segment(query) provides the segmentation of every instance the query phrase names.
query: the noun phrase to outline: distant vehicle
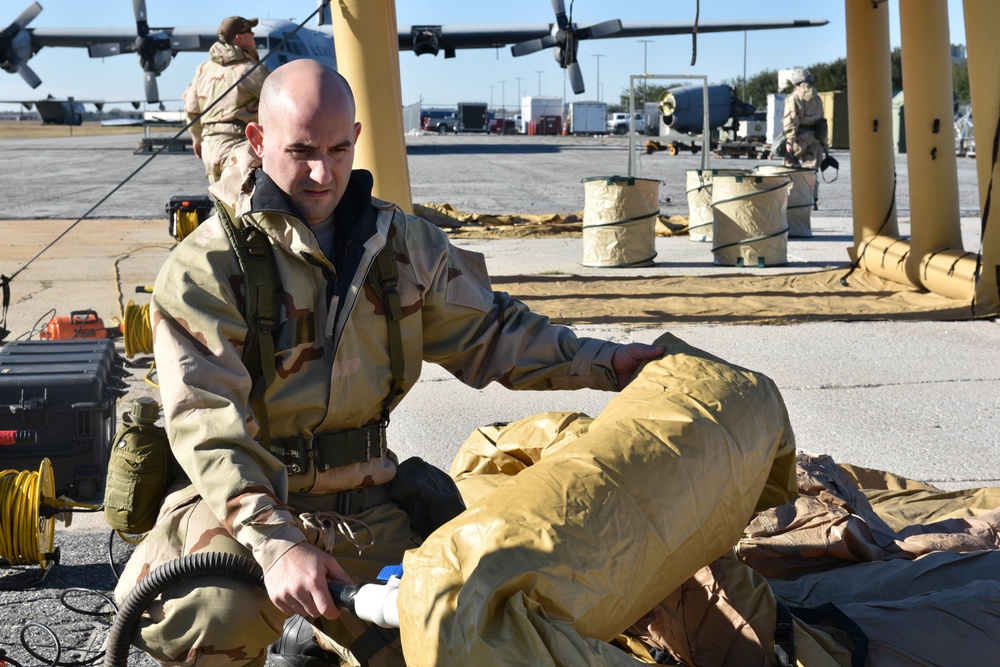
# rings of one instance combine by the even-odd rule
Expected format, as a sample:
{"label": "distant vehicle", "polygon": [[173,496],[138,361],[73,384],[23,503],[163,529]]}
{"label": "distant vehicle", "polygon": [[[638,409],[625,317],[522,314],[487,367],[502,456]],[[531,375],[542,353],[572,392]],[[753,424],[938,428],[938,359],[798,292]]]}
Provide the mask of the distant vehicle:
{"label": "distant vehicle", "polygon": [[456,131],[461,132],[490,132],[490,125],[487,112],[488,106],[486,102],[460,102],[458,105],[458,123]]}
{"label": "distant vehicle", "polygon": [[528,134],[532,132],[532,127],[544,117],[558,117],[561,127],[563,112],[563,98],[558,96],[526,96],[521,99],[521,109],[519,129],[519,133]]}
{"label": "distant vehicle", "polygon": [[[629,130],[629,114],[626,112],[614,112],[607,121],[607,131],[611,134],[626,135]],[[644,112],[634,112],[634,131],[640,133],[646,133],[646,118]]]}
{"label": "distant vehicle", "polygon": [[443,134],[451,132],[457,132],[459,120],[456,109],[441,109],[429,108],[421,110],[421,126],[425,131]]}

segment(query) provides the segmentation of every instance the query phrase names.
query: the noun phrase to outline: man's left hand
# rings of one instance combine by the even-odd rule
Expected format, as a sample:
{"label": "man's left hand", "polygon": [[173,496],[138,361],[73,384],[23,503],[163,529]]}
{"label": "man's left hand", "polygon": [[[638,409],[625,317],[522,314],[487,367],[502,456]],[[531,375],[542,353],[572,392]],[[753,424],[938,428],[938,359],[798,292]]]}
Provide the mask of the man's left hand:
{"label": "man's left hand", "polygon": [[661,345],[656,346],[639,343],[634,343],[621,346],[614,352],[611,362],[612,367],[617,377],[619,388],[623,388],[630,382],[640,365],[644,362],[661,357],[665,351],[665,347]]}

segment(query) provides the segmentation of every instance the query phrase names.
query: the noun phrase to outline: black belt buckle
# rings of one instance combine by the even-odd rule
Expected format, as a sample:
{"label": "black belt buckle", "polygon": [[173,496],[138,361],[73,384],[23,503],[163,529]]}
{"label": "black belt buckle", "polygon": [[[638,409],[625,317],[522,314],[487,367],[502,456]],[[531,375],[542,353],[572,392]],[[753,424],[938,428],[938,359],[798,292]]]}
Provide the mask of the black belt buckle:
{"label": "black belt buckle", "polygon": [[293,438],[283,439],[271,442],[270,447],[271,453],[281,460],[290,474],[300,474],[306,472],[308,463],[308,452],[304,436],[297,436]]}
{"label": "black belt buckle", "polygon": [[349,516],[365,509],[365,488],[359,488],[338,493],[335,503],[335,512],[345,516]]}

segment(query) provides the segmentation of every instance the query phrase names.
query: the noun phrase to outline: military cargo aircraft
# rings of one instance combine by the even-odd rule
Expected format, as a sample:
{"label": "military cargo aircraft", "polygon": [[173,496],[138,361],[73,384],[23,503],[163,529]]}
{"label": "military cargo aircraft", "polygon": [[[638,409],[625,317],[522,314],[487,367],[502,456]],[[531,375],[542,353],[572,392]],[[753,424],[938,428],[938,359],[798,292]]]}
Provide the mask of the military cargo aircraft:
{"label": "military cargo aircraft", "polygon": [[[814,27],[827,24],[827,20],[797,20],[687,23],[650,22],[623,22],[617,19],[581,25],[572,20],[572,1],[568,15],[563,0],[550,0],[556,18],[553,23],[478,25],[407,25],[398,27],[399,49],[421,55],[436,55],[442,51],[445,58],[454,57],[458,49],[497,48],[510,45],[513,56],[522,56],[551,48],[558,63],[567,70],[575,94],[584,92],[583,76],[577,58],[579,43],[584,40],[703,33]],[[128,53],[137,53],[144,75],[146,101],[156,102],[160,100],[156,78],[169,64],[173,56],[182,51],[207,51],[217,38],[215,27],[150,27],[145,0],[133,0],[135,28],[32,28],[28,26],[43,9],[38,2],[31,3],[0,35],[0,68],[19,75],[34,89],[42,80],[26,63],[43,47],[69,47],[86,48],[91,59]],[[299,26],[286,20],[262,18],[254,32],[260,57],[272,68],[291,60],[308,56],[336,67],[336,62],[327,0],[319,0],[315,27]]]}

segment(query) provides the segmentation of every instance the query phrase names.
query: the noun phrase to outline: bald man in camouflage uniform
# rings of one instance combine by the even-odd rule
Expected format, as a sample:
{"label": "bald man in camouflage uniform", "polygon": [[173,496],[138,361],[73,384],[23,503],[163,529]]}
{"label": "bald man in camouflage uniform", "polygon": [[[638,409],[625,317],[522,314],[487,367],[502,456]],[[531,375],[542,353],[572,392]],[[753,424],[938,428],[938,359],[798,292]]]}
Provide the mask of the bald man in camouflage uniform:
{"label": "bald man in camouflage uniform", "polygon": [[[218,215],[204,222],[172,252],[156,280],[151,307],[155,354],[170,446],[192,483],[173,491],[164,501],[157,524],[132,555],[115,593],[119,599],[156,566],[186,554],[209,551],[240,554],[255,560],[264,571],[266,591],[231,580],[194,579],[167,591],[143,619],[134,642],[163,665],[264,665],[267,646],[279,637],[284,620],[293,615],[314,619],[321,645],[348,664],[403,665],[398,640],[335,607],[327,580],[370,582],[384,565],[399,563],[405,551],[419,544],[406,513],[390,500],[385,486],[396,476],[397,459],[384,445],[384,427],[389,412],[417,381],[423,360],[437,363],[474,388],[497,382],[514,389],[618,389],[629,381],[642,361],[661,355],[662,348],[581,338],[491,287],[482,255],[452,246],[442,230],[372,196],[372,174],[351,168],[359,131],[352,94],[344,78],[313,60],[298,60],[278,68],[263,85],[260,122],[249,124],[249,144],[236,150],[233,164],[211,190],[240,228],[265,236],[274,251],[280,294],[280,316],[274,332],[276,376],[265,392],[271,451],[259,444],[261,425],[251,392],[253,381],[241,358],[251,332],[243,317],[242,273]],[[384,304],[366,277],[377,254],[388,243],[397,262],[404,369],[401,393],[390,392],[393,356]],[[338,439],[367,433],[376,446],[347,462],[340,454]],[[285,456],[296,447],[304,447],[305,458]]]}
{"label": "bald man in camouflage uniform", "polygon": [[195,154],[204,161],[206,177],[211,185],[219,180],[225,162],[234,148],[246,140],[245,131],[248,124],[257,120],[261,87],[269,72],[262,64],[214,106],[209,107],[257,64],[259,59],[253,35],[253,30],[259,20],[233,16],[222,21],[218,30],[218,41],[209,48],[209,60],[199,66],[192,81],[182,96],[188,121],[193,123],[189,129]]}

